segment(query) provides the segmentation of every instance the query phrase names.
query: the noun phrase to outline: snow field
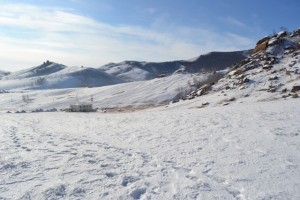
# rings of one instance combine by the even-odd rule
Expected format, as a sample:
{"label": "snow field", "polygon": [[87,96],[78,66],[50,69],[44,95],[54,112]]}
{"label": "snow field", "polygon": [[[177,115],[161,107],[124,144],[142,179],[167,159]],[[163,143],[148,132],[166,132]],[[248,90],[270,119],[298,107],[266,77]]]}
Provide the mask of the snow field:
{"label": "snow field", "polygon": [[[168,103],[174,99],[178,99],[180,94],[188,93],[191,89],[191,84],[195,81],[206,81],[206,75],[204,74],[198,75],[184,74],[182,75],[174,75],[169,77],[153,79],[153,80],[128,83],[101,87],[89,88],[75,88],[63,89],[41,90],[20,90],[10,91],[10,93],[6,93],[0,94],[0,111],[15,111],[19,109],[25,110],[29,112],[35,109],[47,109],[54,108],[59,109],[68,107],[72,104],[76,103],[76,97],[77,95],[80,102],[90,102],[93,96],[93,104],[94,108],[104,109],[109,108],[116,108],[114,109],[131,107],[136,108],[146,107],[164,104]],[[31,100],[25,103],[22,98],[25,94]]]}
{"label": "snow field", "polygon": [[300,144],[299,108],[300,104],[298,100],[290,99],[285,101],[276,101],[230,105],[226,107],[210,107],[198,109],[177,108],[176,110],[168,109],[159,109],[147,110],[131,113],[52,113],[0,114],[0,199],[300,199],[300,158],[299,154]]}

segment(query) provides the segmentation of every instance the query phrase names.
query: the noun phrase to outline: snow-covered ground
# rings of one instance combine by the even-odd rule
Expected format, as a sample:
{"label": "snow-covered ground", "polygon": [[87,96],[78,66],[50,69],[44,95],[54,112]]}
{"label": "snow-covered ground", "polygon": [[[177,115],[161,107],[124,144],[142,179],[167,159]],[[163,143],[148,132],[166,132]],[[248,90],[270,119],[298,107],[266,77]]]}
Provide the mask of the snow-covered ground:
{"label": "snow-covered ground", "polygon": [[[16,111],[22,109],[30,112],[35,109],[47,109],[54,108],[59,109],[68,107],[72,104],[76,103],[76,97],[77,95],[80,102],[91,102],[91,98],[93,98],[93,104],[94,108],[104,109],[108,108],[143,107],[153,106],[168,103],[174,99],[178,99],[183,94],[187,93],[192,89],[192,85],[205,80],[207,75],[203,74],[195,75],[197,74],[178,74],[167,77],[154,79],[152,80],[127,83],[120,84],[101,87],[89,88],[75,88],[63,89],[41,90],[15,90],[8,93],[0,93],[0,111]],[[28,96],[28,101],[24,102],[22,96]]]}
{"label": "snow-covered ground", "polygon": [[14,114],[0,113],[0,199],[266,199],[300,199],[300,123],[300,101],[296,99],[281,100],[241,104],[237,103],[226,106],[222,106],[188,109],[182,106],[175,109],[161,108],[125,113],[65,113],[61,112],[51,113],[36,113]]}

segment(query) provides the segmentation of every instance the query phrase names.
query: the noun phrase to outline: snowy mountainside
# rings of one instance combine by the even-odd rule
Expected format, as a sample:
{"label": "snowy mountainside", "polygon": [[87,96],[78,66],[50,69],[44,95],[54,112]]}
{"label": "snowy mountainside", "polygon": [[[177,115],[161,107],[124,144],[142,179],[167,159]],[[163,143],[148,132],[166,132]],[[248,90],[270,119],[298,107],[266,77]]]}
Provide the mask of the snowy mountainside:
{"label": "snowy mountainside", "polygon": [[[268,38],[266,47],[255,52],[250,56],[234,66],[230,68],[227,74],[215,84],[206,85],[193,91],[185,97],[187,99],[191,99],[195,98],[197,100],[187,103],[190,104],[200,101],[215,105],[221,104],[226,105],[237,102],[254,101],[263,101],[279,99],[293,98],[297,98],[299,94],[300,82],[300,30],[292,32],[292,34],[284,33],[286,34],[280,33]],[[202,96],[199,98],[195,97]]]}
{"label": "snowy mountainside", "polygon": [[184,61],[183,60],[182,65],[186,67],[188,71],[194,73],[194,72],[203,71],[209,71],[213,70],[216,71],[223,70],[237,63],[251,55],[252,50],[244,50],[246,51],[225,52],[211,52],[207,54],[201,55],[197,58],[193,58],[192,61]]}
{"label": "snowy mountainside", "polygon": [[156,78],[163,75],[164,77],[166,74],[170,75],[181,67],[180,63],[176,62],[177,61],[172,62],[152,63],[133,61],[123,61],[125,62],[117,63],[110,63],[99,68],[107,73],[117,77],[127,82],[137,81],[148,80]]}
{"label": "snowy mountainside", "polygon": [[[63,70],[59,72],[53,74],[47,77],[47,83],[46,87],[49,88],[66,88],[87,87],[97,87],[122,83],[122,81],[100,70],[94,68],[82,67],[68,67]],[[35,89],[42,89],[46,86],[43,85],[42,86],[34,88]]]}
{"label": "snowy mountainside", "polygon": [[60,64],[48,61],[39,66],[15,72],[8,74],[0,73],[0,90],[27,89],[56,89],[63,88],[86,87],[96,87],[117,84],[126,82],[143,81],[179,73],[196,73],[202,71],[222,70],[232,65],[246,57],[249,53],[249,51],[239,51],[237,52],[214,52],[204,55],[202,55],[192,61],[176,61],[156,63],[152,62],[125,61],[117,64],[111,63],[98,68],[80,67],[70,67]]}
{"label": "snowy mountainside", "polygon": [[10,75],[2,77],[2,80],[0,80],[0,89],[4,90],[23,89],[54,89],[65,88],[88,87],[97,87],[107,85],[111,85],[115,84],[122,83],[122,81],[106,73],[101,70],[93,68],[81,67],[69,67],[52,62],[48,62],[36,67],[12,73]]}
{"label": "snowy mountainside", "polygon": [[27,69],[14,72],[5,77],[5,79],[18,79],[34,77],[41,76],[49,75],[53,73],[57,72],[66,68],[66,66],[52,62],[47,61],[42,64],[38,66]]}
{"label": "snowy mountainside", "polygon": [[227,52],[212,52],[187,61],[183,60],[167,62],[146,62],[130,61],[126,61],[119,63],[110,63],[105,65],[98,68],[102,70],[127,82],[145,80],[156,78],[162,76],[168,76],[180,71],[190,73],[197,73],[203,71],[223,70],[239,62],[245,58],[250,55],[250,49],[245,51]]}
{"label": "snowy mountainside", "polygon": [[[35,109],[48,109],[53,108],[60,109],[68,107],[72,104],[76,103],[76,95],[80,102],[91,102],[91,98],[94,98],[92,103],[94,108],[105,109],[140,108],[145,108],[158,105],[167,104],[171,101],[179,99],[193,89],[195,84],[201,83],[206,80],[208,74],[177,74],[167,77],[154,79],[150,80],[111,85],[101,87],[85,88],[87,87],[79,88],[69,88],[45,90],[20,90],[10,91],[1,94],[0,103],[0,111],[16,111],[21,109],[29,112]],[[25,96],[29,98],[26,100],[22,99]]]}

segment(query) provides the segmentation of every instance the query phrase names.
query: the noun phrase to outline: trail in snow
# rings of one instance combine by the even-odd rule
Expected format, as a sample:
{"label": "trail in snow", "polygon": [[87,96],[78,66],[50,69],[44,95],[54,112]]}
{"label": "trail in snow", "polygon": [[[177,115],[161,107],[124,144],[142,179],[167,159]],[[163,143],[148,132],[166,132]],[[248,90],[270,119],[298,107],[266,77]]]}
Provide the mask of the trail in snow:
{"label": "trail in snow", "polygon": [[300,199],[300,175],[300,128],[299,124],[300,102],[296,100],[290,100],[221,107],[197,109],[156,110],[117,114],[85,113],[41,113],[19,114],[0,114],[0,199]]}

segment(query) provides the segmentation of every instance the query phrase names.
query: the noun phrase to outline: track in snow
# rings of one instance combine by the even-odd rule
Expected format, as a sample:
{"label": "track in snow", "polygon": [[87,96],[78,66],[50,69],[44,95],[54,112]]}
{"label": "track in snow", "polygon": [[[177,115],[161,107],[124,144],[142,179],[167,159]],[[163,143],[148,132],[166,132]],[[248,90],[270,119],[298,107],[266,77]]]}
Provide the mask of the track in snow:
{"label": "track in snow", "polygon": [[299,199],[300,177],[300,147],[299,102],[291,100],[287,102],[282,101],[200,109],[183,109],[160,111],[146,111],[119,114],[81,113],[44,113],[22,114],[0,114],[1,125],[0,130],[0,199]]}

